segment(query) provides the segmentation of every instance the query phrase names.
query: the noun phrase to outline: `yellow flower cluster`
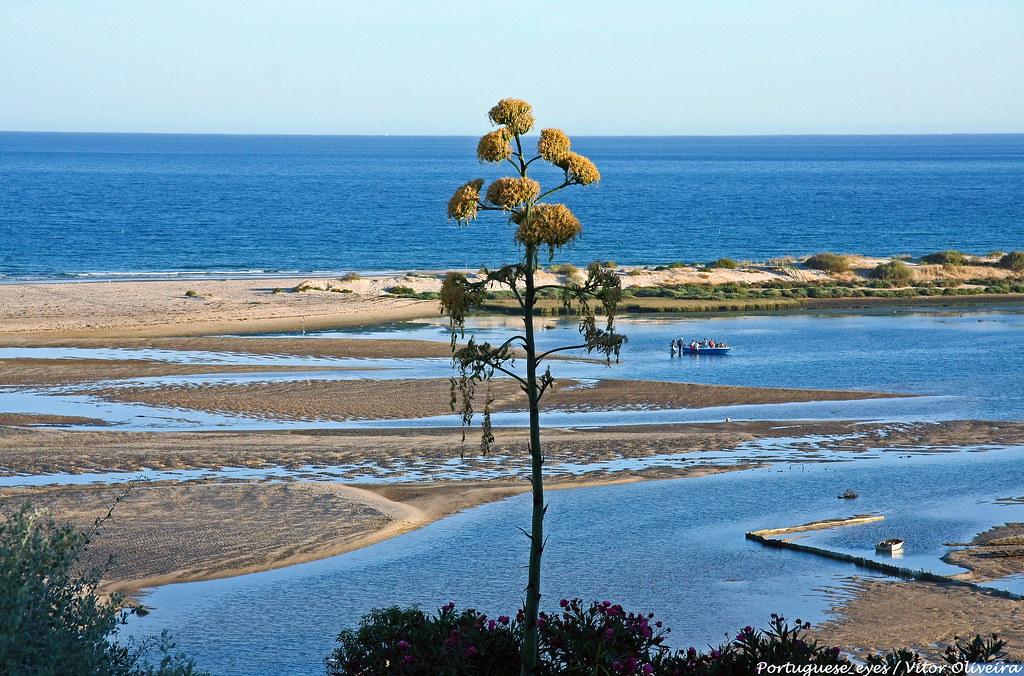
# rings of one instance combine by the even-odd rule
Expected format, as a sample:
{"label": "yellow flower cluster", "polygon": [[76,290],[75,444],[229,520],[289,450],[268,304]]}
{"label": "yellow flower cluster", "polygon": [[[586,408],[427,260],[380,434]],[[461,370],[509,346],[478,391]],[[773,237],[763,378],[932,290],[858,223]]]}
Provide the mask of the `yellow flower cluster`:
{"label": "yellow flower cluster", "polygon": [[499,101],[495,106],[491,108],[488,114],[489,119],[496,125],[504,125],[514,134],[523,135],[529,132],[535,123],[531,105],[522,99],[508,98]]}
{"label": "yellow flower cluster", "polygon": [[570,139],[562,130],[553,128],[541,129],[538,145],[538,154],[544,159],[550,162],[557,164],[564,161],[570,155]]}
{"label": "yellow flower cluster", "polygon": [[478,205],[483,179],[476,179],[467,183],[456,190],[448,202],[448,218],[464,224],[476,219],[478,212]]}
{"label": "yellow flower cluster", "polygon": [[486,196],[488,201],[506,210],[510,210],[523,203],[536,198],[540,193],[541,187],[538,182],[526,177],[517,178],[509,177],[502,177],[494,181],[489,185]]}
{"label": "yellow flower cluster", "polygon": [[512,153],[512,149],[509,143],[511,135],[507,128],[502,127],[483,136],[478,143],[477,152],[478,157],[481,161],[492,162],[500,162],[510,157]]}
{"label": "yellow flower cluster", "polygon": [[559,165],[565,169],[569,179],[580,185],[586,185],[598,182],[601,177],[599,170],[591,160],[584,156],[571,151]]}
{"label": "yellow flower cluster", "polygon": [[582,229],[581,223],[567,206],[560,204],[538,204],[529,209],[529,220],[524,214],[515,220],[520,223],[516,233],[516,239],[523,244],[536,246],[547,245],[552,253],[558,248],[570,242],[578,236]]}

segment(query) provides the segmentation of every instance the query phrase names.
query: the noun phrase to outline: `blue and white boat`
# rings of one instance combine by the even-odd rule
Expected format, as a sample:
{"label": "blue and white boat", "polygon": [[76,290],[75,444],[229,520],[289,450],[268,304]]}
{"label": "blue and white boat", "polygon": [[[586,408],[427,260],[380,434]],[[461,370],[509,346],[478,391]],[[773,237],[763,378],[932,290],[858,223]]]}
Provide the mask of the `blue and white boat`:
{"label": "blue and white boat", "polygon": [[685,345],[682,349],[683,354],[702,355],[727,355],[732,348],[727,346],[721,347],[690,347],[689,345]]}

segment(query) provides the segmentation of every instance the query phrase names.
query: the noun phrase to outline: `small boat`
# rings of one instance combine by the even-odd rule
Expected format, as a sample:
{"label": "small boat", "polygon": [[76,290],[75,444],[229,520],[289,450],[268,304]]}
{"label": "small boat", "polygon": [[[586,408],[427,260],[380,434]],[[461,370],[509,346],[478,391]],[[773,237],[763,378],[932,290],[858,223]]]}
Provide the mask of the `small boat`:
{"label": "small boat", "polygon": [[878,552],[894,553],[897,552],[902,551],[904,544],[904,540],[895,538],[884,540],[878,543],[875,548]]}
{"label": "small boat", "polygon": [[686,354],[705,355],[727,355],[732,348],[730,347],[698,347],[694,348],[689,346],[684,346],[681,351]]}

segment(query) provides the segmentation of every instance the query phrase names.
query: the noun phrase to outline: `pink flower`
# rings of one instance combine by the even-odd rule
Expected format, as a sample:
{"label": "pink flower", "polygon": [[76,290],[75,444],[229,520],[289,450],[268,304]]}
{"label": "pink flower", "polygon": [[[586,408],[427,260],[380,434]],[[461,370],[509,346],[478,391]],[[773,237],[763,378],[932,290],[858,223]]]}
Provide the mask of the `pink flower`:
{"label": "pink flower", "polygon": [[489,620],[487,624],[488,628],[490,631],[494,631],[496,629],[497,623],[493,620]]}
{"label": "pink flower", "polygon": [[499,616],[498,621],[500,624],[505,625],[509,624],[510,620],[511,619],[507,616],[502,615],[504,616]]}
{"label": "pink flower", "polygon": [[466,657],[473,657],[477,655],[478,651],[476,647],[471,645],[466,648]]}
{"label": "pink flower", "polygon": [[559,603],[559,604],[561,608],[565,608],[569,606],[569,600],[567,599],[561,599]]}
{"label": "pink flower", "polygon": [[411,655],[405,655],[403,658],[403,662],[406,664],[411,664],[416,661],[414,656],[410,654]]}
{"label": "pink flower", "polygon": [[615,635],[615,630],[611,628],[607,628],[605,632],[605,637],[608,639],[613,639]]}
{"label": "pink flower", "polygon": [[642,669],[642,674],[649,675],[653,674],[654,673],[654,669],[652,665],[650,664],[646,664]]}
{"label": "pink flower", "polygon": [[409,649],[410,648],[410,644],[405,640],[400,640],[397,645],[400,650],[405,651]]}

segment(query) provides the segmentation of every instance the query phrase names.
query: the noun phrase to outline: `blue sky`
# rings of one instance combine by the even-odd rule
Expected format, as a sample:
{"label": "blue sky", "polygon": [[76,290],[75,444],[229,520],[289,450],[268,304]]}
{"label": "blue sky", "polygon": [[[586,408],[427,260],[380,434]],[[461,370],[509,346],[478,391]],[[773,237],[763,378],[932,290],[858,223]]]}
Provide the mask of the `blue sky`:
{"label": "blue sky", "polygon": [[41,130],[339,134],[478,134],[486,128],[484,112],[498,97],[515,96],[532,101],[542,124],[560,126],[576,134],[714,134],[1024,132],[1024,0],[930,0],[620,1],[496,2],[285,0],[0,0],[0,130]]}

